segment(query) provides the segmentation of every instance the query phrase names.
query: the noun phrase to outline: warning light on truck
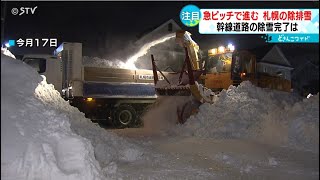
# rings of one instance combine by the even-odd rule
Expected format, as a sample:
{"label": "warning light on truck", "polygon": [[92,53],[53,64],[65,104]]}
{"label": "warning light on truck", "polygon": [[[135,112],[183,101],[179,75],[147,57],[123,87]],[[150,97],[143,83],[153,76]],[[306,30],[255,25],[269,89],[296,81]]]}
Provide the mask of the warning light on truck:
{"label": "warning light on truck", "polygon": [[88,102],[90,102],[94,100],[94,99],[89,97],[89,98],[84,99]]}

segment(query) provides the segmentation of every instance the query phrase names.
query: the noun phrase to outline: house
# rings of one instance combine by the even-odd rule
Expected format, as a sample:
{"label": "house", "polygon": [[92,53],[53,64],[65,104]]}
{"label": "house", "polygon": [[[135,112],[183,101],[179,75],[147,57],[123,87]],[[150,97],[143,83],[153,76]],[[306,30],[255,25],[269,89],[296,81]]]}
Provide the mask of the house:
{"label": "house", "polygon": [[183,29],[172,19],[169,20],[154,27],[149,28],[137,36],[138,38],[138,40],[134,43],[137,45],[141,45],[146,43],[162,37],[169,34],[174,33],[178,30],[179,30]]}
{"label": "house", "polygon": [[301,93],[307,89],[314,89],[311,91],[319,91],[319,44],[277,44],[275,45],[271,44],[261,48],[257,48],[251,51],[256,55],[257,59],[257,71],[263,73],[280,76],[286,79],[291,80],[292,84],[292,87]]}
{"label": "house", "polygon": [[266,73],[273,76],[279,76],[285,79],[290,80],[291,80],[291,71],[294,69],[289,61],[278,46],[279,45],[274,45],[262,58],[258,63],[257,61],[257,71],[262,73]]}

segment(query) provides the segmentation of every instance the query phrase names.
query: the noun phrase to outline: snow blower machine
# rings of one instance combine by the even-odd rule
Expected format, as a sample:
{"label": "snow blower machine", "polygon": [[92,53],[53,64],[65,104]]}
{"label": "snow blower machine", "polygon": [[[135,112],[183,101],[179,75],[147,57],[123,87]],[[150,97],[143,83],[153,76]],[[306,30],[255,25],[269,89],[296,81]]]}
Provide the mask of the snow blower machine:
{"label": "snow blower machine", "polygon": [[[182,30],[176,32],[176,42],[185,50],[185,59],[182,68],[180,72],[165,73],[166,75],[157,67],[155,57],[151,55],[152,66],[153,70],[155,89],[158,96],[185,96],[190,99],[180,107],[177,108],[177,119],[178,123],[183,124],[193,114],[197,113],[199,106],[203,103],[213,103],[213,97],[223,89],[227,89],[231,85],[237,86],[243,81],[249,80],[255,85],[260,87],[267,88],[276,89],[284,91],[290,91],[291,87],[291,82],[280,77],[276,77],[261,73],[256,73],[256,59],[254,55],[248,51],[235,51],[233,47],[220,47],[216,49],[209,50],[207,59],[199,59],[199,46],[191,37],[191,33]],[[158,72],[164,77],[165,81],[159,81]]]}

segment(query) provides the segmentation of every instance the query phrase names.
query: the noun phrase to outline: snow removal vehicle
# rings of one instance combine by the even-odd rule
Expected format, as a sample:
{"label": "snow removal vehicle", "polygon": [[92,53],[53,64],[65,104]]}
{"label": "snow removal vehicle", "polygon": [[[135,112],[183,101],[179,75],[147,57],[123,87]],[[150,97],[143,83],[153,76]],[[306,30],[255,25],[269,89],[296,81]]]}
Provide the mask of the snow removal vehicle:
{"label": "snow removal vehicle", "polygon": [[[209,50],[209,58],[203,60],[198,57],[199,48],[198,44],[192,39],[190,33],[182,30],[176,32],[176,41],[185,51],[185,58],[183,66],[180,72],[168,73],[165,74],[158,69],[155,58],[152,54],[151,58],[154,78],[155,90],[159,96],[189,96],[190,100],[177,109],[178,123],[184,123],[189,117],[189,116],[197,112],[200,105],[205,102],[209,103],[213,103],[213,98],[215,94],[223,89],[227,89],[231,85],[237,86],[243,81],[249,80],[255,85],[264,88],[270,88],[290,92],[291,88],[291,81],[285,79],[278,76],[274,76],[256,72],[256,59],[254,55],[248,51],[237,51],[232,47],[220,47],[217,49]],[[158,81],[158,71],[164,76],[165,81]]]}
{"label": "snow removal vehicle", "polygon": [[[134,70],[115,68],[84,66],[82,62],[82,43],[72,43],[64,42],[54,51],[54,55],[24,55],[22,59],[23,61],[36,69],[40,74],[45,75],[48,82],[54,85],[55,89],[59,91],[64,99],[69,100],[70,104],[76,107],[89,118],[102,123],[111,121],[114,126],[119,128],[130,127],[140,124],[139,117],[146,107],[154,102],[157,97],[154,87],[152,70]],[[159,73],[159,79],[162,80],[163,76]]]}

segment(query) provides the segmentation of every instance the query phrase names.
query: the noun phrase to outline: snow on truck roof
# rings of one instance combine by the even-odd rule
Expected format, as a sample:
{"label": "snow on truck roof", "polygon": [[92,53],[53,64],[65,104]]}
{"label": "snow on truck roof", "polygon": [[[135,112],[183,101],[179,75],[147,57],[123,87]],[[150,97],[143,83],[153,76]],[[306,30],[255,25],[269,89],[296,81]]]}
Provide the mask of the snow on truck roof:
{"label": "snow on truck roof", "polygon": [[24,57],[22,58],[56,58],[58,57],[51,54],[26,54],[22,56]]}
{"label": "snow on truck roof", "polygon": [[58,48],[55,49],[54,54],[55,55],[56,55],[62,51],[63,51],[63,46],[67,44],[80,44],[82,47],[82,43],[74,42],[64,42],[60,44]]}

